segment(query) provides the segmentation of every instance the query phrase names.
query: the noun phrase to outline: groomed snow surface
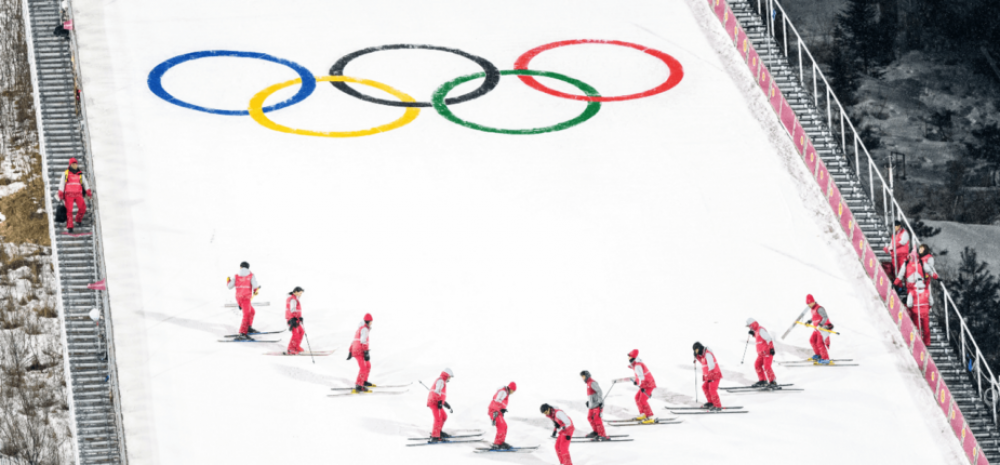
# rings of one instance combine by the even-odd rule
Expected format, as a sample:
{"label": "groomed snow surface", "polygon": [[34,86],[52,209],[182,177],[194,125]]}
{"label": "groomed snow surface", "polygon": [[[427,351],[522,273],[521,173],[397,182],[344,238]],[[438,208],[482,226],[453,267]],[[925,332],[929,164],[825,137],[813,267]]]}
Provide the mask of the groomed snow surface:
{"label": "groomed snow surface", "polygon": [[[634,443],[571,445],[574,464],[962,463],[961,452],[912,360],[897,346],[899,338],[820,196],[723,33],[701,0],[436,2],[389,0],[360,2],[195,0],[107,2],[74,0],[103,231],[130,464],[416,463],[441,465],[496,462],[558,463],[549,436],[552,424],[537,411],[543,401],[564,408],[586,435],[585,387],[577,373],[589,369],[607,391],[611,379],[629,376],[626,353],[636,347],[658,381],[653,407],[696,404],[691,344],[698,340],[714,350],[724,370],[723,386],[754,383],[752,351],[741,365],[748,316],[781,335],[802,309],[806,293],[814,294],[843,335],[833,340],[832,355],[860,360],[860,368],[775,368],[780,381],[807,389],[799,393],[722,395],[724,404],[747,406],[749,415],[690,416],[680,425],[610,429],[635,438]],[[453,124],[428,107],[405,127],[366,137],[336,139],[288,134],[264,128],[249,117],[209,114],[174,105],[154,95],[146,85],[150,70],[171,57],[206,50],[256,51],[293,61],[322,77],[340,57],[367,47],[403,43],[459,48],[509,71],[520,54],[544,44],[573,38],[634,42],[668,53],[684,66],[684,78],[673,90],[643,99],[605,103],[591,120],[560,132],[519,136],[481,132]],[[513,380],[520,386],[510,403],[508,443],[543,446],[531,455],[473,454],[469,445],[406,448],[406,438],[429,434],[432,418],[419,383],[403,395],[329,398],[330,387],[351,385],[358,367],[344,358],[357,324],[366,312],[373,313],[372,382],[432,381],[447,366],[455,371],[448,398],[455,410],[444,430],[483,429],[493,438],[486,410],[494,390]],[[298,76],[286,66],[249,58],[215,57],[182,63],[164,74],[164,88],[181,100],[208,107],[242,110],[260,90]],[[589,43],[548,50],[531,61],[532,69],[558,72],[590,84],[605,96],[640,92],[668,79],[665,64],[635,49]],[[217,339],[236,330],[240,317],[222,304],[233,299],[224,279],[246,259],[263,285],[255,328],[283,329],[284,297],[295,285],[304,287],[304,316],[312,349],[338,351],[320,359],[262,356],[288,344],[220,344]],[[383,82],[424,102],[444,82],[479,71],[477,64],[453,54],[427,50],[392,50],[365,55],[348,64],[346,75]],[[545,95],[506,75],[495,90],[475,100],[450,106],[458,117],[490,126],[528,129],[572,119],[586,103]],[[387,124],[404,110],[365,102],[319,82],[312,97],[267,115],[293,128],[346,131]],[[633,386],[617,385],[607,401],[606,419],[635,416]],[[779,361],[809,357],[808,332],[799,327],[777,346]],[[293,85],[267,101],[271,105],[298,91]],[[575,88],[541,77],[542,82],[569,93]],[[459,86],[451,96],[471,91],[481,80]]]}

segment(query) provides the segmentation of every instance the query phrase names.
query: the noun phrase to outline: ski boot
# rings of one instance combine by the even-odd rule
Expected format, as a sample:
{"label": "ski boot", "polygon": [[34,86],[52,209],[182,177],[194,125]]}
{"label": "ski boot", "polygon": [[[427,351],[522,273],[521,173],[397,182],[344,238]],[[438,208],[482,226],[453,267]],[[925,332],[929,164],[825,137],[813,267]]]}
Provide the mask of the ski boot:
{"label": "ski boot", "polygon": [[715,405],[710,402],[707,402],[701,406],[701,408],[706,409],[710,409]]}
{"label": "ski boot", "polygon": [[643,421],[647,419],[647,416],[644,414],[640,414],[640,415],[634,418],[633,420],[636,421]]}
{"label": "ski boot", "polygon": [[372,392],[365,387],[360,385],[356,385],[354,389],[353,389],[351,393],[353,394],[366,393]]}
{"label": "ski boot", "polygon": [[440,431],[440,437],[444,439],[448,439],[451,438],[451,435],[442,431],[441,433]]}
{"label": "ski boot", "polygon": [[759,388],[767,386],[767,381],[761,380],[751,385],[750,387],[755,388]]}
{"label": "ski boot", "polygon": [[772,380],[767,386],[768,389],[773,390],[780,390],[781,388],[776,381],[777,380]]}
{"label": "ski boot", "polygon": [[721,407],[717,407],[713,405],[708,409],[711,412],[721,412],[723,409]]}
{"label": "ski boot", "polygon": [[367,381],[365,381],[364,384],[365,387],[375,387],[377,386]]}
{"label": "ski boot", "polygon": [[611,438],[608,436],[600,436],[595,439],[597,441],[611,441]]}
{"label": "ski boot", "polygon": [[811,360],[815,361],[819,361],[820,360],[820,356],[817,354],[818,355],[813,355],[811,358]]}
{"label": "ski boot", "polygon": [[831,363],[829,359],[820,359],[816,361],[813,363],[816,365],[831,365]]}
{"label": "ski boot", "polygon": [[595,432],[597,431],[594,431],[584,436],[589,439],[593,439],[598,437],[598,434]]}
{"label": "ski boot", "polygon": [[232,340],[237,341],[253,341],[253,339],[246,333],[240,333]]}
{"label": "ski boot", "polygon": [[444,441],[442,437],[437,437],[431,436],[429,442],[430,443],[436,443]]}
{"label": "ski boot", "polygon": [[504,442],[500,444],[495,444],[491,447],[495,450],[508,450],[512,449],[512,446],[511,446],[505,442]]}
{"label": "ski boot", "polygon": [[259,331],[251,327],[249,328],[248,329],[247,334],[255,334],[259,333]]}
{"label": "ski boot", "polygon": [[652,417],[647,417],[646,419],[641,421],[641,424],[655,424],[656,422],[656,420]]}

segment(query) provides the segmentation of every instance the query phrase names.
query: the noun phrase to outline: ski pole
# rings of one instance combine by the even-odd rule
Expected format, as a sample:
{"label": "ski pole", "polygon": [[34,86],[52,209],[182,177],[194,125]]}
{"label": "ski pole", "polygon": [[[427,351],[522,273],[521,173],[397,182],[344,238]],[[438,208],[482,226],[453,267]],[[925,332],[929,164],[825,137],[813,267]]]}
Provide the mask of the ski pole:
{"label": "ski pole", "polygon": [[603,405],[606,399],[609,395],[611,391],[617,383],[616,381],[613,381],[611,386],[602,398],[601,403],[601,409],[600,416],[603,420]]}
{"label": "ski pole", "polygon": [[825,328],[816,326],[811,324],[808,324],[800,322],[795,322],[798,324],[807,327],[812,328],[819,331],[840,335],[840,333],[836,331],[829,330]]}
{"label": "ski pole", "polygon": [[697,382],[697,370],[696,366],[697,360],[693,360],[693,369],[695,377],[694,376],[695,383],[696,399],[696,403],[700,402],[698,395]]}
{"label": "ski pole", "polygon": [[310,355],[312,359],[312,363],[315,364],[315,359],[313,353],[311,349],[311,344],[310,344],[307,332],[306,332],[303,327],[303,333],[306,339],[307,343],[307,348],[309,349]]}
{"label": "ski pole", "polygon": [[745,356],[747,352],[750,336],[748,333],[748,337],[745,346],[745,348],[743,356],[741,359],[741,365],[743,364],[745,360]]}
{"label": "ski pole", "polygon": [[[423,385],[428,391],[432,390],[430,388],[426,386],[427,385],[423,383],[422,380],[418,380],[422,386]],[[453,415],[453,410],[449,407],[448,406],[449,413],[452,413]]]}

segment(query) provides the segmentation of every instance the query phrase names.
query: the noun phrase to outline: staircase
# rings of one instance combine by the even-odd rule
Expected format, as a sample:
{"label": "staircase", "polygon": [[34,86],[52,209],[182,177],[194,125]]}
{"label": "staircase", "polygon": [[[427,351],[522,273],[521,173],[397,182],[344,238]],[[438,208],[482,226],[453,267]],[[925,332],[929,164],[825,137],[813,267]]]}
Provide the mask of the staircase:
{"label": "staircase", "polygon": [[[881,250],[891,243],[889,218],[885,218],[876,204],[879,199],[872,199],[862,182],[861,169],[858,162],[847,154],[847,147],[840,147],[844,137],[836,138],[836,132],[828,124],[828,114],[817,107],[815,95],[800,80],[799,69],[791,66],[783,51],[782,45],[771,36],[763,19],[758,13],[757,0],[728,0],[731,9],[752,42],[753,46],[803,126],[804,131],[812,139],[818,156],[820,156],[863,232],[881,262],[891,258]],[[982,452],[990,463],[1000,463],[1000,434],[991,410],[982,399],[972,377],[942,329],[943,321],[935,321],[932,327],[932,342],[928,349],[944,380],[981,447]],[[936,317],[940,320],[941,316],[938,310]]]}
{"label": "staircase", "polygon": [[[67,347],[68,372],[71,378],[71,404],[76,424],[76,441],[79,464],[126,464],[112,337],[105,325],[111,314],[105,292],[86,289],[87,285],[103,279],[104,273],[99,228],[94,227],[93,202],[88,202],[87,216],[82,223],[75,225],[74,233],[85,235],[78,237],[66,236],[64,224],[56,224],[53,252],[59,284]],[[84,143],[83,120],[78,110],[75,71],[70,38],[53,34],[54,29],[64,21],[59,0],[28,0],[27,18],[33,46],[33,63],[36,70],[41,140],[44,145],[47,192],[54,199],[63,173],[67,169],[69,158],[75,158],[85,174],[92,175],[90,156]],[[92,309],[97,309],[104,318],[97,324],[88,316]],[[88,177],[88,182],[93,189],[93,177]],[[53,209],[59,204],[53,200]]]}

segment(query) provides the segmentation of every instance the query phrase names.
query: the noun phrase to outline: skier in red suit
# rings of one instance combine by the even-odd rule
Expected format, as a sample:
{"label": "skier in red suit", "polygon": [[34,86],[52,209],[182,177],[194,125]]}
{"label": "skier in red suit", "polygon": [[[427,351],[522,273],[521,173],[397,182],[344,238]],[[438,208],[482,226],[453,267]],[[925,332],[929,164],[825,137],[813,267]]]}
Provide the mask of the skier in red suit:
{"label": "skier in red suit", "polygon": [[295,355],[303,352],[300,344],[304,333],[302,313],[301,305],[299,300],[304,291],[302,288],[297,286],[289,293],[289,297],[286,300],[286,320],[292,335],[292,336],[285,354],[290,355]]}
{"label": "skier in red suit", "polygon": [[352,342],[347,360],[352,358],[356,359],[359,367],[359,373],[355,384],[355,388],[352,392],[357,393],[370,392],[368,388],[375,386],[367,381],[371,367],[369,351],[369,336],[373,319],[370,313],[365,315],[363,321],[361,322]]}
{"label": "skier in red suit", "polygon": [[496,436],[492,446],[493,449],[503,449],[501,450],[511,449],[511,446],[505,442],[507,430],[507,425],[504,416],[507,410],[510,395],[516,391],[517,387],[515,382],[511,382],[506,386],[500,388],[493,397],[488,409],[488,415],[490,416],[492,424],[496,427]]}
{"label": "skier in red suit", "polygon": [[629,367],[633,369],[635,376],[632,382],[639,387],[639,391],[634,398],[641,414],[635,420],[648,424],[655,423],[653,418],[654,414],[647,400],[652,396],[653,391],[656,387],[655,380],[646,366],[638,357],[638,350],[636,349],[628,353],[630,363]]}
{"label": "skier in red suit", "polygon": [[913,323],[916,324],[921,333],[924,344],[929,346],[931,342],[929,315],[930,310],[933,303],[933,297],[930,289],[926,287],[923,280],[918,280],[913,290],[909,292],[906,303],[910,313]]}
{"label": "skier in red suit", "polygon": [[239,331],[239,336],[234,340],[247,340],[251,339],[248,335],[259,332],[252,327],[255,311],[251,304],[252,297],[257,295],[259,290],[260,286],[253,273],[250,272],[249,265],[246,261],[240,263],[240,271],[232,277],[227,277],[227,285],[229,289],[235,289],[236,299],[237,303],[243,314],[241,325]]}
{"label": "skier in red suit", "polygon": [[431,441],[436,442],[451,437],[442,431],[443,426],[447,419],[447,415],[443,408],[451,409],[447,401],[447,385],[452,377],[454,376],[452,371],[446,368],[432,386],[429,393],[427,401],[427,405],[432,411],[434,419],[434,424],[431,436]]}
{"label": "skier in red suit", "polygon": [[807,296],[806,301],[811,311],[811,318],[814,331],[810,338],[810,343],[814,351],[814,356],[811,358],[818,364],[829,365],[829,358],[828,349],[830,346],[830,340],[829,335],[825,336],[819,328],[824,328],[831,331],[834,327],[825,309],[817,303],[811,294]]}
{"label": "skier in red suit", "polygon": [[891,276],[898,274],[906,258],[910,251],[910,236],[908,232],[901,221],[896,221],[894,227],[894,234],[892,239],[892,243],[884,247],[884,251],[892,257],[892,268],[891,272],[886,272]]}
{"label": "skier in red suit", "polygon": [[552,437],[557,437],[555,447],[558,458],[561,465],[572,465],[572,463],[569,451],[569,447],[574,430],[573,422],[565,412],[548,404],[542,404],[540,411],[554,422],[554,427]]}
{"label": "skier in red suit", "polygon": [[748,318],[746,327],[750,328],[749,334],[755,336],[757,357],[755,364],[755,369],[760,380],[752,386],[756,387],[763,387],[769,385],[776,387],[777,385],[772,367],[773,358],[775,354],[773,338],[768,331],[752,318]]}
{"label": "skier in red suit", "polygon": [[721,370],[714,355],[709,349],[697,341],[693,346],[694,355],[697,361],[701,363],[703,374],[703,384],[702,388],[707,400],[703,407],[710,410],[722,410],[721,400],[718,394],[718,388],[719,382],[722,378]]}
{"label": "skier in red suit", "polygon": [[587,385],[587,390],[588,400],[586,404],[588,408],[588,421],[594,430],[586,436],[592,438],[599,440],[609,440],[604,428],[602,417],[604,395],[598,383],[592,377],[589,371],[585,370],[579,374]]}
{"label": "skier in red suit", "polygon": [[[68,233],[73,233],[74,221],[78,223],[81,222],[86,212],[86,203],[83,197],[84,192],[88,198],[92,196],[92,192],[89,186],[86,178],[78,166],[76,157],[69,160],[69,167],[64,173],[60,181],[60,185],[57,192],[57,197],[64,202],[67,209],[67,216],[66,225]],[[75,219],[73,214],[74,204],[77,208]]]}

